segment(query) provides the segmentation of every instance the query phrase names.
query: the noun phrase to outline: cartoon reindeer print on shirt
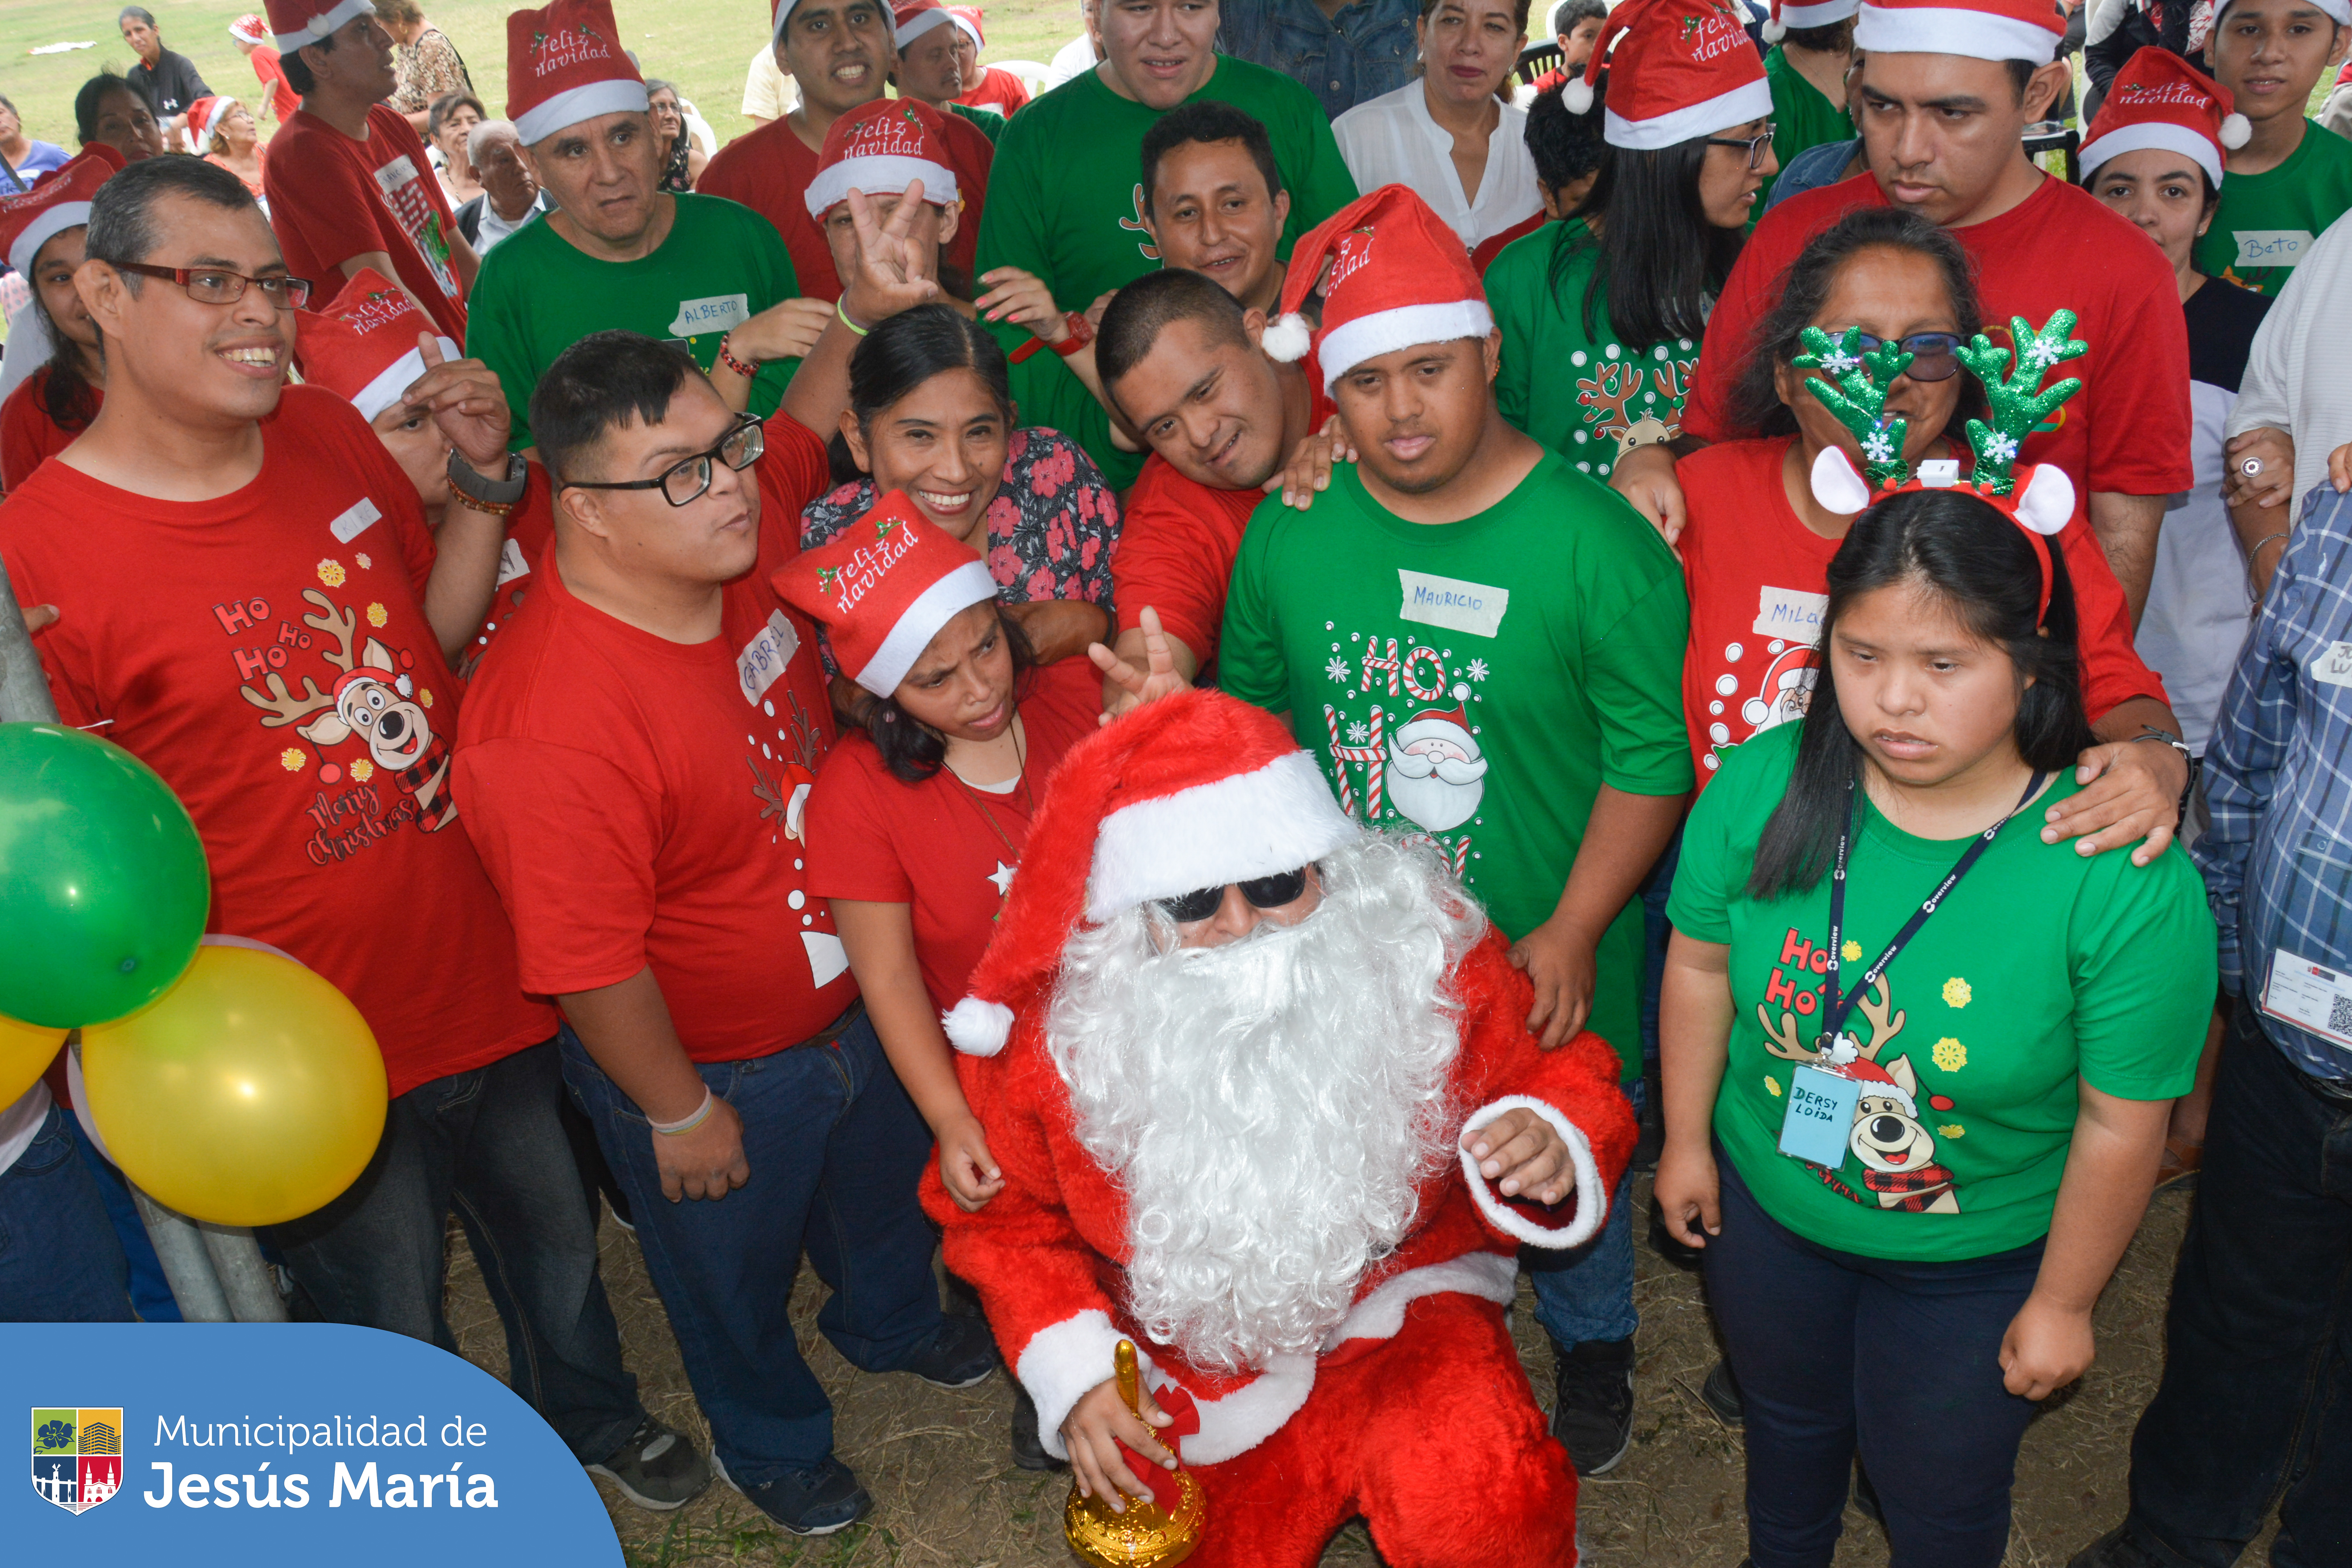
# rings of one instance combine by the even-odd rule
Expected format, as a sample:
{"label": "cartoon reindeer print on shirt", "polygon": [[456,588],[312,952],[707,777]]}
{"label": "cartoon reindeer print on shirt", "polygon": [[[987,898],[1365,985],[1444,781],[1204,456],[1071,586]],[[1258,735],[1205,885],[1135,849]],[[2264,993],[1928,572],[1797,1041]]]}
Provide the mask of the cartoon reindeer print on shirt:
{"label": "cartoon reindeer print on shirt", "polygon": [[[1904,1028],[1906,1014],[1893,1007],[1887,980],[1882,975],[1854,1007],[1873,1026],[1867,1045],[1844,1033],[1827,1051],[1804,1042],[1797,1016],[1784,1010],[1776,1024],[1760,1002],[1756,1010],[1768,1037],[1767,1053],[1784,1059],[1823,1067],[1854,1079],[1861,1087],[1847,1147],[1864,1168],[1863,1184],[1880,1208],[1912,1213],[1960,1213],[1954,1173],[1936,1163],[1937,1139],[1918,1116],[1918,1081],[1906,1055],[1882,1065],[1880,1053]],[[1846,1188],[1830,1173],[1824,1180],[1858,1201],[1866,1201]],[[1930,1100],[1938,1110],[1949,1107],[1940,1097]]]}

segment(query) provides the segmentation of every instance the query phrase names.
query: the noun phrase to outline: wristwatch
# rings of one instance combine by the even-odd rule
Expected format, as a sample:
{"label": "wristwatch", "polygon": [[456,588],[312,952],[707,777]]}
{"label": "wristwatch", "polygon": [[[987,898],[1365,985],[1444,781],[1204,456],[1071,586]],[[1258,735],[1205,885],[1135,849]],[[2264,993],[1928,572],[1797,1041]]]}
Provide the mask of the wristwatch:
{"label": "wristwatch", "polygon": [[500,480],[487,480],[478,474],[458,450],[451,450],[446,469],[453,490],[475,509],[494,515],[503,516],[519,503],[527,488],[528,465],[520,454],[508,453],[506,477]]}
{"label": "wristwatch", "polygon": [[2201,766],[2201,760],[2179,735],[2155,726],[2143,724],[2139,734],[2131,739],[2135,742],[2155,742],[2166,744],[2180,754],[2188,767],[2188,782],[2176,805],[2181,822],[2187,822],[2189,799],[2194,792]]}
{"label": "wristwatch", "polygon": [[1050,345],[1057,355],[1067,358],[1079,352],[1094,341],[1096,334],[1094,327],[1085,315],[1075,311],[1066,313],[1066,336],[1059,342]]}

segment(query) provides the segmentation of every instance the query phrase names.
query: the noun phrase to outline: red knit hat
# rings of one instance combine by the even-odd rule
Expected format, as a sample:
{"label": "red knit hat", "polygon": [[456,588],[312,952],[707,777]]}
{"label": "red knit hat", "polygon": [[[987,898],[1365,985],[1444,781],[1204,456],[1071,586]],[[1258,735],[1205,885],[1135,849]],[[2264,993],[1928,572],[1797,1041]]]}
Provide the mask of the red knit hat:
{"label": "red knit hat", "polygon": [[855,682],[878,696],[890,696],[940,630],[962,609],[995,598],[998,588],[985,563],[967,546],[923,517],[905,492],[894,490],[883,496],[870,511],[831,542],[798,554],[774,574],[771,582],[779,595],[824,627],[835,658]]}
{"label": "red knit hat", "polygon": [[2139,49],[2125,64],[2092,124],[2081,150],[2080,163],[2085,183],[2101,164],[2120,153],[2150,149],[2171,151],[2194,160],[2218,188],[2224,178],[2225,151],[2243,147],[2251,135],[2250,122],[2233,109],[2233,94],[2176,54],[2151,45]]}
{"label": "red knit hat", "polygon": [[373,0],[265,0],[265,6],[275,46],[284,55],[318,43],[358,17],[373,15]]}
{"label": "red knit hat", "polygon": [[940,26],[953,25],[954,19],[947,8],[937,0],[900,0],[893,8],[896,46],[902,50],[911,42]]}
{"label": "red knit hat", "polygon": [[435,322],[416,307],[404,289],[369,268],[349,279],[334,300],[319,310],[302,312],[296,335],[297,361],[304,380],[347,399],[371,422],[426,372],[417,337],[422,332],[434,332],[445,362],[463,358],[459,345],[437,332]]}
{"label": "red knit hat", "polygon": [[1855,48],[1866,52],[1946,54],[1997,61],[2021,59],[2038,67],[2053,60],[2064,37],[2065,17],[2049,0],[1867,0],[1860,8],[1854,37]]}
{"label": "red knit hat", "polygon": [[[1366,361],[1412,346],[1487,335],[1494,328],[1480,279],[1459,237],[1407,185],[1389,184],[1346,205],[1299,241],[1289,265],[1280,300],[1282,314],[1262,337],[1265,353],[1280,363],[1296,362],[1312,350],[1318,357],[1326,393],[1347,372]],[[1299,310],[1311,292],[1323,295],[1320,325],[1311,331]]]}
{"label": "red knit hat", "polygon": [[29,280],[37,254],[48,240],[67,229],[89,225],[91,199],[100,185],[124,164],[120,153],[104,143],[93,143],[38,182],[32,190],[0,196],[0,254],[16,272]]}
{"label": "red knit hat", "polygon": [[541,9],[513,12],[508,16],[508,119],[515,124],[521,142],[528,147],[581,121],[614,112],[646,112],[650,100],[641,75],[621,47],[610,0],[556,0]]}
{"label": "red knit hat", "polygon": [[1860,0],[1827,0],[1815,4],[1783,4],[1783,0],[1771,0],[1770,14],[1761,31],[1765,42],[1777,44],[1781,41],[1790,30],[1824,26],[1854,16],[1859,9]]}
{"label": "red knit hat", "polygon": [[1217,691],[1190,689],[1136,709],[1074,746],[1053,773],[1036,813],[992,942],[968,984],[968,994],[944,1017],[946,1031],[960,1051],[985,1058],[1003,1048],[1018,1006],[1048,987],[1078,924],[1198,889],[1286,872],[1315,861],[1364,831],[1340,811],[1319,768],[1274,715]]}
{"label": "red knit hat", "polygon": [[960,200],[958,181],[945,148],[946,112],[917,99],[875,100],[838,117],[827,132],[816,173],[804,193],[808,212],[820,220],[854,188],[873,195],[900,195],[912,180],[922,181],[924,201],[946,206]]}
{"label": "red knit hat", "polygon": [[1727,0],[1623,0],[1609,16],[1583,74],[1562,89],[1562,107],[1578,115],[1590,111],[1604,66],[1611,74],[1611,88],[1603,122],[1604,140],[1612,146],[1639,151],[1654,151],[1772,115],[1771,92],[1759,58],[1745,31],[1745,15]]}

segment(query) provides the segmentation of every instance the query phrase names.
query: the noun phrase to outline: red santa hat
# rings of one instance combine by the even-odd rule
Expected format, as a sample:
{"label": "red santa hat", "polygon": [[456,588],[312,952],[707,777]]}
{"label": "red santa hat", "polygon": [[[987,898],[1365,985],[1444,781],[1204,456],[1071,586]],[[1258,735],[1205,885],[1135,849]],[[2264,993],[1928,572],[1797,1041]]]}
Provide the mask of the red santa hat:
{"label": "red santa hat", "polygon": [[233,38],[244,43],[258,47],[270,44],[272,40],[270,29],[259,15],[248,13],[238,17],[228,25],[227,30]]}
{"label": "red santa hat", "polygon": [[954,20],[948,8],[937,0],[902,0],[893,7],[896,46],[901,49],[938,26],[952,25]]}
{"label": "red santa hat", "polygon": [[972,41],[976,47],[985,47],[983,26],[983,13],[981,7],[965,5],[950,5],[947,9],[956,24]]}
{"label": "red santa hat", "polygon": [[124,165],[120,153],[102,143],[93,143],[37,183],[32,190],[0,197],[0,251],[15,272],[30,280],[35,257],[48,240],[67,229],[89,225],[92,197],[108,178]]}
{"label": "red santa hat", "polygon": [[2225,152],[2244,146],[2251,135],[2250,121],[2233,110],[2233,95],[2184,59],[2166,49],[2152,46],[2140,48],[2126,63],[2089,129],[2079,157],[2085,183],[2102,163],[2121,153],[2156,148],[2193,159],[2217,188],[2225,175]]}
{"label": "red santa hat", "polygon": [[1296,869],[1324,857],[1364,831],[1339,809],[1319,768],[1274,715],[1217,691],[1190,689],[1135,710],[1073,747],[1053,774],[1036,814],[992,940],[957,1005],[943,1019],[950,1039],[965,1054],[992,1057],[1008,1041],[1015,1007],[1037,996],[1057,974],[1064,949],[1082,921],[1097,921],[1154,900]]}
{"label": "red santa hat", "polygon": [[186,110],[186,121],[190,141],[199,156],[209,151],[212,138],[231,110],[237,107],[237,100],[224,96],[206,96],[193,101]]}
{"label": "red santa hat", "polygon": [[1765,42],[1777,44],[1784,38],[1790,30],[1824,26],[1854,16],[1859,9],[1860,0],[1828,0],[1816,4],[1783,4],[1783,0],[1771,0],[1770,14],[1761,30]]}
{"label": "red santa hat", "polygon": [[2064,37],[2065,16],[2048,0],[1870,0],[1861,5],[1854,36],[1854,47],[1864,52],[1945,54],[1996,61],[2021,59],[2038,67],[2054,59]]}
{"label": "red santa hat", "polygon": [[997,586],[986,565],[970,548],[924,518],[908,497],[896,489],[883,496],[870,511],[828,543],[795,556],[771,579],[779,595],[824,627],[837,663],[857,684],[878,696],[890,696],[939,631],[961,610],[996,597]]}
{"label": "red santa hat", "polygon": [[1886,1070],[1872,1059],[1858,1058],[1838,1068],[1843,1075],[1859,1084],[1862,1094],[1872,1098],[1895,1100],[1900,1101],[1906,1113],[1916,1120],[1917,1115],[1916,1098]]}
{"label": "red santa hat", "polygon": [[275,46],[284,55],[318,43],[360,16],[374,15],[372,0],[265,0],[265,6]]}
{"label": "red santa hat", "polygon": [[[1494,327],[1481,281],[1458,235],[1408,186],[1390,184],[1348,205],[1300,240],[1293,255],[1281,295],[1281,314],[1261,339],[1265,353],[1281,363],[1292,363],[1314,352],[1322,368],[1325,392],[1344,374],[1369,360],[1412,346],[1487,335]],[[1321,323],[1311,331],[1300,311],[1310,292],[1322,294]]]}
{"label": "red santa hat", "polygon": [[553,0],[547,7],[514,12],[508,16],[508,119],[515,124],[520,141],[528,147],[572,125],[608,113],[646,111],[649,99],[642,76],[618,44],[618,31],[609,0]]}
{"label": "red santa hat", "polygon": [[1725,0],[1624,0],[1610,15],[1583,74],[1563,89],[1562,104],[1573,114],[1590,112],[1602,69],[1610,70],[1612,85],[1603,121],[1604,140],[1612,146],[1639,151],[1658,150],[1772,115],[1771,92],[1759,58],[1745,30],[1745,15]]}
{"label": "red santa hat", "polygon": [[345,398],[370,422],[396,402],[426,370],[418,341],[420,332],[435,332],[445,362],[464,357],[458,344],[437,333],[434,321],[418,309],[403,288],[369,268],[349,279],[334,300],[317,312],[306,311],[299,320],[296,338],[298,363],[304,380]]}
{"label": "red santa hat", "polygon": [[838,117],[827,132],[816,173],[804,193],[808,212],[819,220],[855,188],[871,195],[899,195],[914,179],[922,181],[924,201],[945,206],[960,200],[958,181],[945,147],[947,112],[913,98],[874,100]]}

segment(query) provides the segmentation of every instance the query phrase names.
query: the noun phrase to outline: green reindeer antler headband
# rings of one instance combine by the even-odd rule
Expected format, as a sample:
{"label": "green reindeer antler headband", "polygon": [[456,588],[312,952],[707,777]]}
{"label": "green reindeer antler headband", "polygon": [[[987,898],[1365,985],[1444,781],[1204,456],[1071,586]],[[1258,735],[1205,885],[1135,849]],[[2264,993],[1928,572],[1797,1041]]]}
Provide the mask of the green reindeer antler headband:
{"label": "green reindeer antler headband", "polygon": [[1800,335],[1805,351],[1790,361],[1794,368],[1822,371],[1836,379],[1834,384],[1811,376],[1804,384],[1817,398],[1856,438],[1865,460],[1864,474],[1872,488],[1903,483],[1910,474],[1902,456],[1907,437],[1907,422],[1898,416],[1890,419],[1884,413],[1888,388],[1910,365],[1915,356],[1892,341],[1866,353],[1860,348],[1861,328],[1850,327],[1840,340],[1833,340],[1821,329],[1808,325]]}

